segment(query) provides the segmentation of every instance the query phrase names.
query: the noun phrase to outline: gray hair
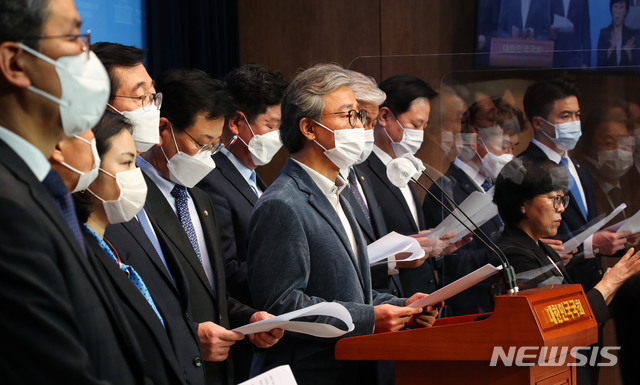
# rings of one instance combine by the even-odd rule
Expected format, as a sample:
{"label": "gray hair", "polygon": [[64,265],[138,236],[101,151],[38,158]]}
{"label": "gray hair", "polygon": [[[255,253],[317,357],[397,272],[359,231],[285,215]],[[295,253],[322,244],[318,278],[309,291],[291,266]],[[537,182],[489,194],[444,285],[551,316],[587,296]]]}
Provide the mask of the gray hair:
{"label": "gray hair", "polygon": [[49,15],[49,0],[2,0],[0,3],[0,43],[9,41],[16,42],[21,42],[35,49],[38,49],[39,42],[37,38],[41,35],[44,24]]}
{"label": "gray hair", "polygon": [[375,104],[377,106],[381,105],[386,99],[386,94],[378,86],[374,78],[370,77],[358,72],[351,70],[346,70],[351,82],[350,87],[353,91],[357,100],[360,102]]}
{"label": "gray hair", "polygon": [[282,124],[280,128],[280,136],[284,145],[290,153],[295,153],[303,148],[305,137],[299,130],[299,121],[304,117],[320,121],[325,105],[324,96],[343,86],[350,86],[350,79],[345,69],[335,64],[318,64],[301,72],[295,76],[285,91],[282,103]]}

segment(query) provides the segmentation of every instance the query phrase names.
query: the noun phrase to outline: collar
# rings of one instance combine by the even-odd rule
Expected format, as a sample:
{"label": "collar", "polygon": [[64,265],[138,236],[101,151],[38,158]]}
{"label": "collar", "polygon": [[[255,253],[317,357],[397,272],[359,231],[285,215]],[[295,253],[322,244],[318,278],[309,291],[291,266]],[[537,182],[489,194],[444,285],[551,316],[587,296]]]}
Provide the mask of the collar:
{"label": "collar", "polygon": [[249,183],[251,176],[254,171],[248,167],[243,163],[235,157],[235,155],[225,148],[222,148],[221,151],[230,161],[235,167],[246,181]]}
{"label": "collar", "polygon": [[486,178],[477,170],[472,167],[468,164],[456,157],[454,160],[454,165],[461,169],[482,191],[484,191],[481,187],[484,182]]}
{"label": "collar", "polygon": [[169,194],[176,184],[176,183],[166,179],[160,172],[141,156],[136,156],[136,165],[152,180],[165,195]]}
{"label": "collar", "polygon": [[385,166],[394,159],[388,154],[381,149],[376,145],[374,143],[373,148],[373,152],[382,162]]}
{"label": "collar", "polygon": [[346,186],[346,182],[339,174],[336,180],[332,182],[331,180],[304,164],[293,158],[289,158],[302,167],[316,184],[323,194],[329,197],[335,198]]}
{"label": "collar", "polygon": [[42,182],[51,168],[49,161],[45,157],[43,153],[35,146],[23,138],[11,131],[1,126],[0,127],[0,140],[4,141],[26,164],[39,181]]}
{"label": "collar", "polygon": [[548,159],[549,159],[555,163],[558,164],[560,163],[562,157],[568,157],[566,150],[562,156],[560,155],[555,151],[534,138],[532,141],[532,143],[539,147],[546,155]]}

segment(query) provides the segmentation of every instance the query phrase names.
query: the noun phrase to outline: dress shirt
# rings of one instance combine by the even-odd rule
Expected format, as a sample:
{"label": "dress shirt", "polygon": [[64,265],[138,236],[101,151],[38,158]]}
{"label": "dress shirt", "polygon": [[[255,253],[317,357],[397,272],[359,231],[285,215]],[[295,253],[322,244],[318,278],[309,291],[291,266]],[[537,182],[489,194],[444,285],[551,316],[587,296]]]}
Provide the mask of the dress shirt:
{"label": "dress shirt", "polygon": [[236,168],[245,180],[256,192],[259,198],[263,192],[251,178],[252,173],[256,171],[249,168],[243,163],[233,154],[225,148],[222,148],[221,151],[231,162]]}
{"label": "dress shirt", "polygon": [[26,164],[40,182],[44,180],[48,173],[51,167],[49,162],[40,150],[28,141],[4,127],[0,126],[0,140],[4,141]]}
{"label": "dress shirt", "polygon": [[349,222],[340,203],[339,196],[340,192],[346,187],[347,183],[339,174],[337,179],[333,181],[304,164],[293,158],[290,158],[294,161],[306,171],[330,203],[335,210],[340,219],[348,238],[355,256],[356,264],[358,261],[357,254],[357,247],[354,233],[350,223]]}
{"label": "dress shirt", "polygon": [[[202,226],[196,207],[190,194],[188,194],[188,208],[191,219],[196,235],[201,254],[203,267],[206,275],[213,288],[213,271],[207,248]],[[136,165],[155,183],[167,200],[177,217],[178,216],[175,202],[175,198],[170,194],[176,183],[166,179],[148,162],[139,155],[136,159]]]}
{"label": "dress shirt", "polygon": [[[584,203],[587,214],[590,208],[586,206],[586,200],[583,188],[575,166],[569,157],[566,151],[565,151],[563,156],[560,155],[555,151],[533,138],[532,142],[542,150],[546,154],[548,159],[559,165],[562,157],[567,158],[567,162],[569,167],[569,171],[574,179],[581,195],[582,202]],[[585,258],[594,258],[595,254],[593,251],[593,236],[591,236],[583,242],[584,248]]]}
{"label": "dress shirt", "polygon": [[[520,28],[524,29],[526,27],[526,23],[530,7],[531,0],[521,0],[521,7],[522,27]],[[533,31],[536,33],[539,31]]]}
{"label": "dress shirt", "polygon": [[473,167],[456,157],[453,162],[455,166],[462,170],[477,187],[479,191],[484,191],[482,186],[486,179],[486,177],[482,175],[479,171],[473,168]]}
{"label": "dress shirt", "polygon": [[[419,228],[418,214],[416,204],[412,192],[411,188],[407,185],[399,188],[408,206],[413,218],[417,228]],[[392,160],[391,156],[374,144],[373,148],[373,152],[381,161],[385,166]]]}

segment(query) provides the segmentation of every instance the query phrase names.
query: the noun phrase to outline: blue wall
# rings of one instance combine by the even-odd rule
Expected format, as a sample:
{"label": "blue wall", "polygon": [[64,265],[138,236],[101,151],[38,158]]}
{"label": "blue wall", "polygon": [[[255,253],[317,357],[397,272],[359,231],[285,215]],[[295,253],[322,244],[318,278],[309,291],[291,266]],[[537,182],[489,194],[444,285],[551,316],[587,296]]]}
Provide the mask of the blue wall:
{"label": "blue wall", "polygon": [[92,43],[103,41],[115,42],[126,45],[133,45],[140,48],[146,48],[146,16],[144,0],[76,0],[75,3],[83,22],[82,30],[91,29],[91,37]]}

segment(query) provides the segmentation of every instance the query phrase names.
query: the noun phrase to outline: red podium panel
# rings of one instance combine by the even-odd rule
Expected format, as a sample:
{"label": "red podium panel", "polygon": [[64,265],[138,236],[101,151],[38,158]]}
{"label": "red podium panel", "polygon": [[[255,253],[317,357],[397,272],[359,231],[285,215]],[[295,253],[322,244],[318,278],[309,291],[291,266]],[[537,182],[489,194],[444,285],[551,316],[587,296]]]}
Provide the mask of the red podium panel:
{"label": "red podium panel", "polygon": [[[497,297],[494,312],[484,319],[476,321],[477,315],[446,318],[437,320],[433,327],[347,338],[338,341],[336,348],[336,358],[340,360],[396,360],[396,384],[512,384],[516,383],[551,384],[575,383],[575,367],[566,364],[576,361],[572,356],[561,357],[562,352],[577,346],[587,346],[597,342],[597,325],[581,285],[552,285]],[[539,365],[536,358],[525,358],[532,366],[507,366],[499,359],[496,366],[489,366],[496,346],[506,352],[511,348],[531,347],[534,352],[536,348],[546,347],[548,355],[557,353],[547,360],[564,363],[556,366]]]}
{"label": "red podium panel", "polygon": [[490,55],[489,60],[491,66],[504,67],[552,67],[553,63],[553,58],[554,42],[550,41],[527,39],[499,38],[495,37],[491,39]]}

